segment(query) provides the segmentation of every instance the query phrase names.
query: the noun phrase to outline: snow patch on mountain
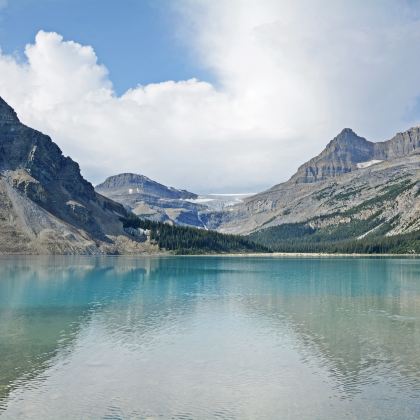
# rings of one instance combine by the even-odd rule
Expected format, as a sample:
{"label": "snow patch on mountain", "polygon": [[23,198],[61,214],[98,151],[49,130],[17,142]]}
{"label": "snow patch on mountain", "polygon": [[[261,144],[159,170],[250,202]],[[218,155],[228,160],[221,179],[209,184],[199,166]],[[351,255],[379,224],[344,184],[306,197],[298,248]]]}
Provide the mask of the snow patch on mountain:
{"label": "snow patch on mountain", "polygon": [[356,165],[358,169],[363,169],[379,163],[383,162],[383,160],[371,160],[369,161],[357,163],[357,165]]}

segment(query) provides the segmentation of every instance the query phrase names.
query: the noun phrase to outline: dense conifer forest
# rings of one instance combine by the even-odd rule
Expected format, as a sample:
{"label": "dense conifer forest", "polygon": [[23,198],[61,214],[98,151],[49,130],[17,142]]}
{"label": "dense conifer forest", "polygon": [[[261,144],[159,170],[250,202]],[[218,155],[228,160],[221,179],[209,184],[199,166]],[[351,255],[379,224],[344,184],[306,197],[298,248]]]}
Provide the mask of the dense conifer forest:
{"label": "dense conifer forest", "polygon": [[355,224],[345,225],[329,229],[314,229],[303,223],[285,224],[261,230],[247,236],[221,234],[217,232],[189,227],[173,225],[141,219],[133,214],[122,220],[125,228],[138,228],[150,230],[151,239],[157,243],[160,249],[172,251],[177,254],[235,253],[270,252],[340,253],[393,254],[409,254],[420,253],[420,231],[402,235],[390,236],[384,236],[384,227],[373,235],[357,239],[359,232],[365,230],[370,221],[359,222],[364,225]]}
{"label": "dense conifer forest", "polygon": [[125,228],[136,228],[146,229],[151,231],[151,239],[157,243],[160,249],[165,250],[173,251],[177,254],[196,254],[219,253],[239,253],[262,252],[269,252],[269,249],[265,246],[252,241],[243,236],[222,234],[214,231],[205,230],[196,228],[172,225],[165,223],[151,221],[141,219],[134,215],[130,215],[129,217],[122,219]]}
{"label": "dense conifer forest", "polygon": [[409,254],[420,253],[420,231],[410,233],[401,235],[389,236],[383,236],[388,226],[383,226],[382,229],[377,229],[375,233],[359,239],[356,239],[361,232],[366,231],[366,226],[370,226],[371,221],[367,220],[334,227],[335,228],[314,229],[302,223],[289,224],[285,224],[261,230],[248,236],[249,239],[266,247],[275,252],[309,252],[345,253],[388,254]]}

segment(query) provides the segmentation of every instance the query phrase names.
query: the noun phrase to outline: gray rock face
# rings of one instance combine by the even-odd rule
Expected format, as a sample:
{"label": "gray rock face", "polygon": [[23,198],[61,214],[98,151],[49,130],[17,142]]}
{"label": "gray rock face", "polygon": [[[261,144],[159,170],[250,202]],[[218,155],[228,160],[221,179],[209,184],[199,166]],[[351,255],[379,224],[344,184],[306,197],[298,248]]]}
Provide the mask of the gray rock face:
{"label": "gray rock face", "polygon": [[58,146],[47,136],[22,124],[14,111],[4,100],[0,98],[0,193],[2,197],[2,205],[0,209],[0,253],[10,253],[22,251],[30,253],[90,253],[121,252],[113,239],[121,235],[127,236],[119,219],[127,214],[123,206],[96,193],[92,185],[81,176],[79,165],[68,157],[63,156]]}
{"label": "gray rock face", "polygon": [[364,138],[359,136],[350,129],[346,128],[328,144],[320,154],[301,166],[295,175],[289,180],[295,183],[309,183],[321,181],[357,170],[359,164],[366,162],[378,160],[389,160],[404,157],[420,149],[420,127],[415,127],[403,133],[399,133],[391,139],[387,141],[375,143],[369,141]]}
{"label": "gray rock face", "polygon": [[0,122],[9,123],[18,123],[19,121],[16,113],[0,96]]}
{"label": "gray rock face", "polygon": [[414,127],[402,133],[397,133],[393,138],[387,141],[383,142],[374,143],[374,159],[387,160],[399,158],[407,156],[419,150],[420,150],[420,127]]}
{"label": "gray rock face", "polygon": [[146,176],[129,173],[125,173],[109,177],[96,187],[96,191],[101,194],[124,205],[128,209],[140,217],[152,220],[199,227],[204,227],[200,217],[200,212],[206,208],[199,204],[188,201],[197,199],[198,195],[185,190],[181,190],[166,186],[150,179]]}
{"label": "gray rock face", "polygon": [[331,177],[339,176],[354,170],[357,163],[369,161],[374,159],[374,144],[357,135],[350,129],[346,128],[328,144],[322,153],[300,167],[297,172],[291,179],[292,182],[299,183],[310,183],[324,180]]}

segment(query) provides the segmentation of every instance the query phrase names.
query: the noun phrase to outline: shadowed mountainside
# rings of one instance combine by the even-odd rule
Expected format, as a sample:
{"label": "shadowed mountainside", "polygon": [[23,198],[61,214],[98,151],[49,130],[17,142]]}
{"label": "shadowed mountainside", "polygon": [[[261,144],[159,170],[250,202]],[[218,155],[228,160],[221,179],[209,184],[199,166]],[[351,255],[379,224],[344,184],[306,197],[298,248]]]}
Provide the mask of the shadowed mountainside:
{"label": "shadowed mountainside", "polygon": [[79,165],[68,157],[64,157],[59,147],[47,136],[21,123],[15,112],[4,100],[0,98],[0,253],[32,253],[53,254],[84,253],[91,254],[128,252],[132,250],[138,252],[149,249],[128,234],[124,229],[120,218],[126,216],[127,212],[123,206],[96,193],[92,185],[81,176]]}

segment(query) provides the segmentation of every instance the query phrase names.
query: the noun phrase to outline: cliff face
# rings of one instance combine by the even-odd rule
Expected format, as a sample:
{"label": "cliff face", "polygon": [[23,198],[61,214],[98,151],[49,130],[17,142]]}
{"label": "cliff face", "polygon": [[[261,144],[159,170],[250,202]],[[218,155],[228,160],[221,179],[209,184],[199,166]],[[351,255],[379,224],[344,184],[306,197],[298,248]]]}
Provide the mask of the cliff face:
{"label": "cliff face", "polygon": [[[30,253],[92,253],[111,252],[119,252],[114,239],[120,235],[128,237],[119,219],[127,213],[124,207],[96,193],[92,185],[81,176],[78,164],[68,157],[64,157],[58,146],[47,136],[22,124],[14,111],[4,100],[0,98],[0,194],[2,198],[0,213],[0,253],[18,252],[19,247]],[[14,235],[19,239],[13,242]]]}
{"label": "cliff face", "polygon": [[298,171],[291,179],[292,182],[299,183],[310,183],[320,181],[350,172],[355,169],[358,163],[370,161],[374,159],[374,144],[357,135],[350,129],[346,128],[336,137],[332,140],[320,154],[306,163],[299,167]]}
{"label": "cliff face", "polygon": [[414,127],[404,132],[398,133],[390,140],[383,142],[374,143],[374,159],[388,160],[405,157],[419,150],[420,150],[420,127]]}
{"label": "cliff face", "polygon": [[396,134],[391,140],[376,143],[368,141],[364,138],[359,136],[350,129],[346,128],[328,144],[320,154],[301,166],[290,181],[296,183],[309,183],[321,181],[360,169],[360,165],[374,163],[378,161],[389,160],[405,157],[420,149],[420,127],[414,127],[405,132]]}

